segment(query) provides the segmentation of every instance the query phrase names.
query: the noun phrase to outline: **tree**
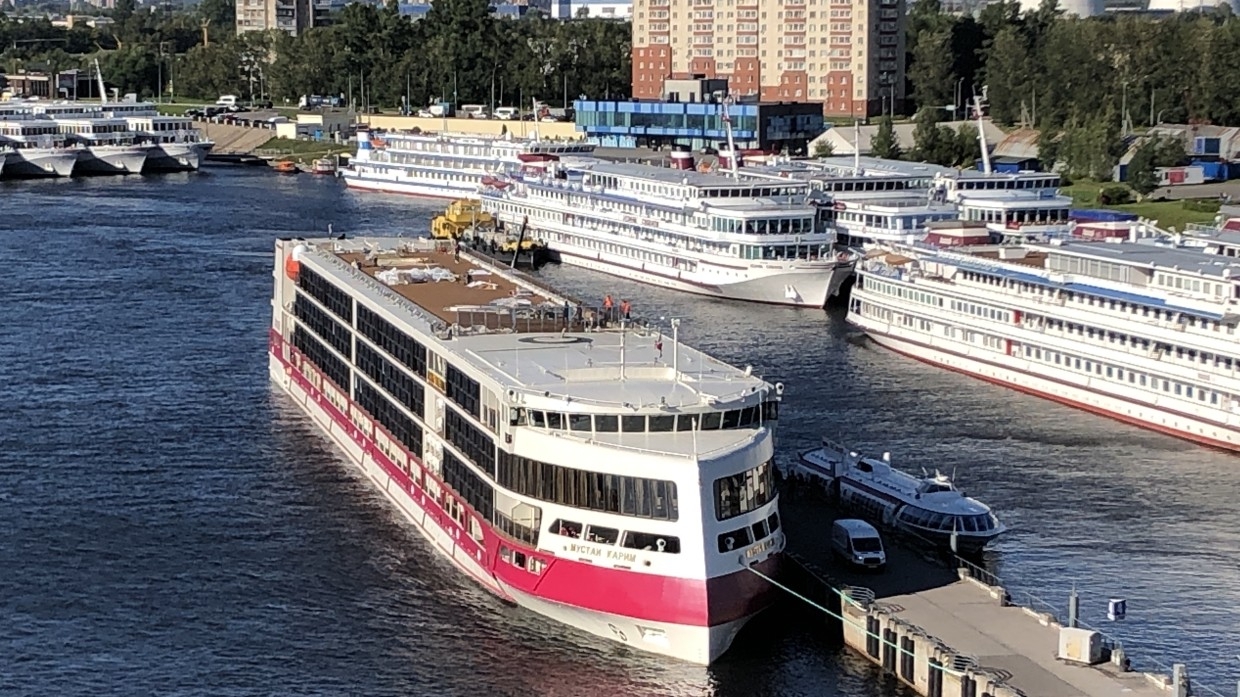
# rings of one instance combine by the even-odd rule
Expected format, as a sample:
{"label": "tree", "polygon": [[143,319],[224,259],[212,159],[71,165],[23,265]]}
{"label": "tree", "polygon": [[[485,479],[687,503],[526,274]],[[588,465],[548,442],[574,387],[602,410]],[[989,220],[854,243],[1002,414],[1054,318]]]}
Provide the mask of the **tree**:
{"label": "tree", "polygon": [[811,156],[815,158],[826,158],[834,155],[834,147],[832,143],[824,139],[820,139],[814,144]]}
{"label": "tree", "polygon": [[887,159],[900,159],[903,155],[894,131],[892,119],[889,115],[883,115],[880,119],[876,133],[871,139],[870,148],[871,154],[875,157]]}
{"label": "tree", "polygon": [[941,107],[955,102],[955,93],[956,77],[952,72],[953,63],[952,46],[952,33],[950,25],[939,28],[923,30],[918,37],[911,64],[908,69],[908,77],[913,89],[913,97],[919,107]]}
{"label": "tree", "polygon": [[916,158],[922,161],[948,166],[954,165],[957,159],[956,136],[951,130],[939,124],[939,109],[924,106],[916,115],[913,135]]}
{"label": "tree", "polygon": [[1147,140],[1136,149],[1127,167],[1127,175],[1126,179],[1129,186],[1143,196],[1147,195],[1158,187],[1158,180],[1155,162],[1158,147],[1157,138]]}

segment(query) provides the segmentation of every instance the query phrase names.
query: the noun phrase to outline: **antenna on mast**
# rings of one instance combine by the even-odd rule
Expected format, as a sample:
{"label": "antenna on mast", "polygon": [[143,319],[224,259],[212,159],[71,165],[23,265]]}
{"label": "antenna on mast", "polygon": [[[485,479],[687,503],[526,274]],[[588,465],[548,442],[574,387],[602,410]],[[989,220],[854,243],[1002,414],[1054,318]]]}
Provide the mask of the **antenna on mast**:
{"label": "antenna on mast", "polygon": [[729,93],[722,101],[722,116],[727,136],[728,146],[730,153],[730,168],[733,178],[739,178],[738,169],[738,162],[739,156],[736,150],[730,118],[729,111],[729,106],[733,101],[732,97]]}
{"label": "antenna on mast", "polygon": [[107,104],[106,88],[103,80],[100,66],[97,57],[94,61],[94,65],[98,87],[100,92],[101,103],[105,105]]}
{"label": "antenna on mast", "polygon": [[975,95],[974,98],[975,114],[977,121],[978,137],[980,145],[983,165],[983,171],[986,175],[992,173],[991,165],[984,128],[983,117],[983,104],[982,97]]}
{"label": "antenna on mast", "polygon": [[855,119],[854,124],[854,176],[858,176],[861,174],[860,153],[859,147],[860,139],[860,121]]}

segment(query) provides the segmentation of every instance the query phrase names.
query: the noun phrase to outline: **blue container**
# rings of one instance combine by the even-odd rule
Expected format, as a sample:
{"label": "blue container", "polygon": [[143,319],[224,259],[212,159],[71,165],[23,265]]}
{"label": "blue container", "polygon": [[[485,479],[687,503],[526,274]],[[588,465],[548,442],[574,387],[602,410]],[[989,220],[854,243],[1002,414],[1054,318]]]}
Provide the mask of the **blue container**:
{"label": "blue container", "polygon": [[1069,217],[1076,222],[1120,222],[1135,221],[1140,217],[1136,214],[1106,209],[1070,209]]}

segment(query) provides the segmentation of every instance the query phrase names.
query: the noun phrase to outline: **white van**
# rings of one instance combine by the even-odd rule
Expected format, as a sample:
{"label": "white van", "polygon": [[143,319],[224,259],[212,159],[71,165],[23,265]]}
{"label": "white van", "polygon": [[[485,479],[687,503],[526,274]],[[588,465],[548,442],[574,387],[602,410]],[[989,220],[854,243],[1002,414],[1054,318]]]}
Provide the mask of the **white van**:
{"label": "white van", "polygon": [[886,563],[885,551],[879,532],[870,524],[862,520],[854,519],[839,519],[833,524],[831,541],[833,554],[856,566],[875,570],[883,568]]}
{"label": "white van", "polygon": [[238,103],[238,98],[234,95],[221,95],[216,102],[216,106],[229,107],[235,107]]}
{"label": "white van", "polygon": [[513,120],[519,117],[519,109],[516,107],[497,107],[494,112],[495,118],[501,120]]}
{"label": "white van", "polygon": [[461,107],[461,113],[465,118],[480,119],[487,119],[486,105],[472,104],[468,104]]}

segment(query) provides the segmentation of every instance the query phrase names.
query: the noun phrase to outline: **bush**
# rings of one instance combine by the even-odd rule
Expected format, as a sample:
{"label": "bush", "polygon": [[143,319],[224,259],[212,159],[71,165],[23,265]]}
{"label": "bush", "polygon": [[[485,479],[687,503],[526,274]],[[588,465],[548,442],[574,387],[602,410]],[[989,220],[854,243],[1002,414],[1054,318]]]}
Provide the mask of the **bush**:
{"label": "bush", "polygon": [[1181,205],[1185,210],[1209,213],[1218,213],[1221,203],[1218,199],[1205,199],[1197,200],[1189,199],[1183,201]]}
{"label": "bush", "polygon": [[1099,203],[1104,206],[1111,205],[1118,205],[1130,203],[1133,201],[1132,191],[1125,186],[1116,185],[1104,187],[1099,194]]}

